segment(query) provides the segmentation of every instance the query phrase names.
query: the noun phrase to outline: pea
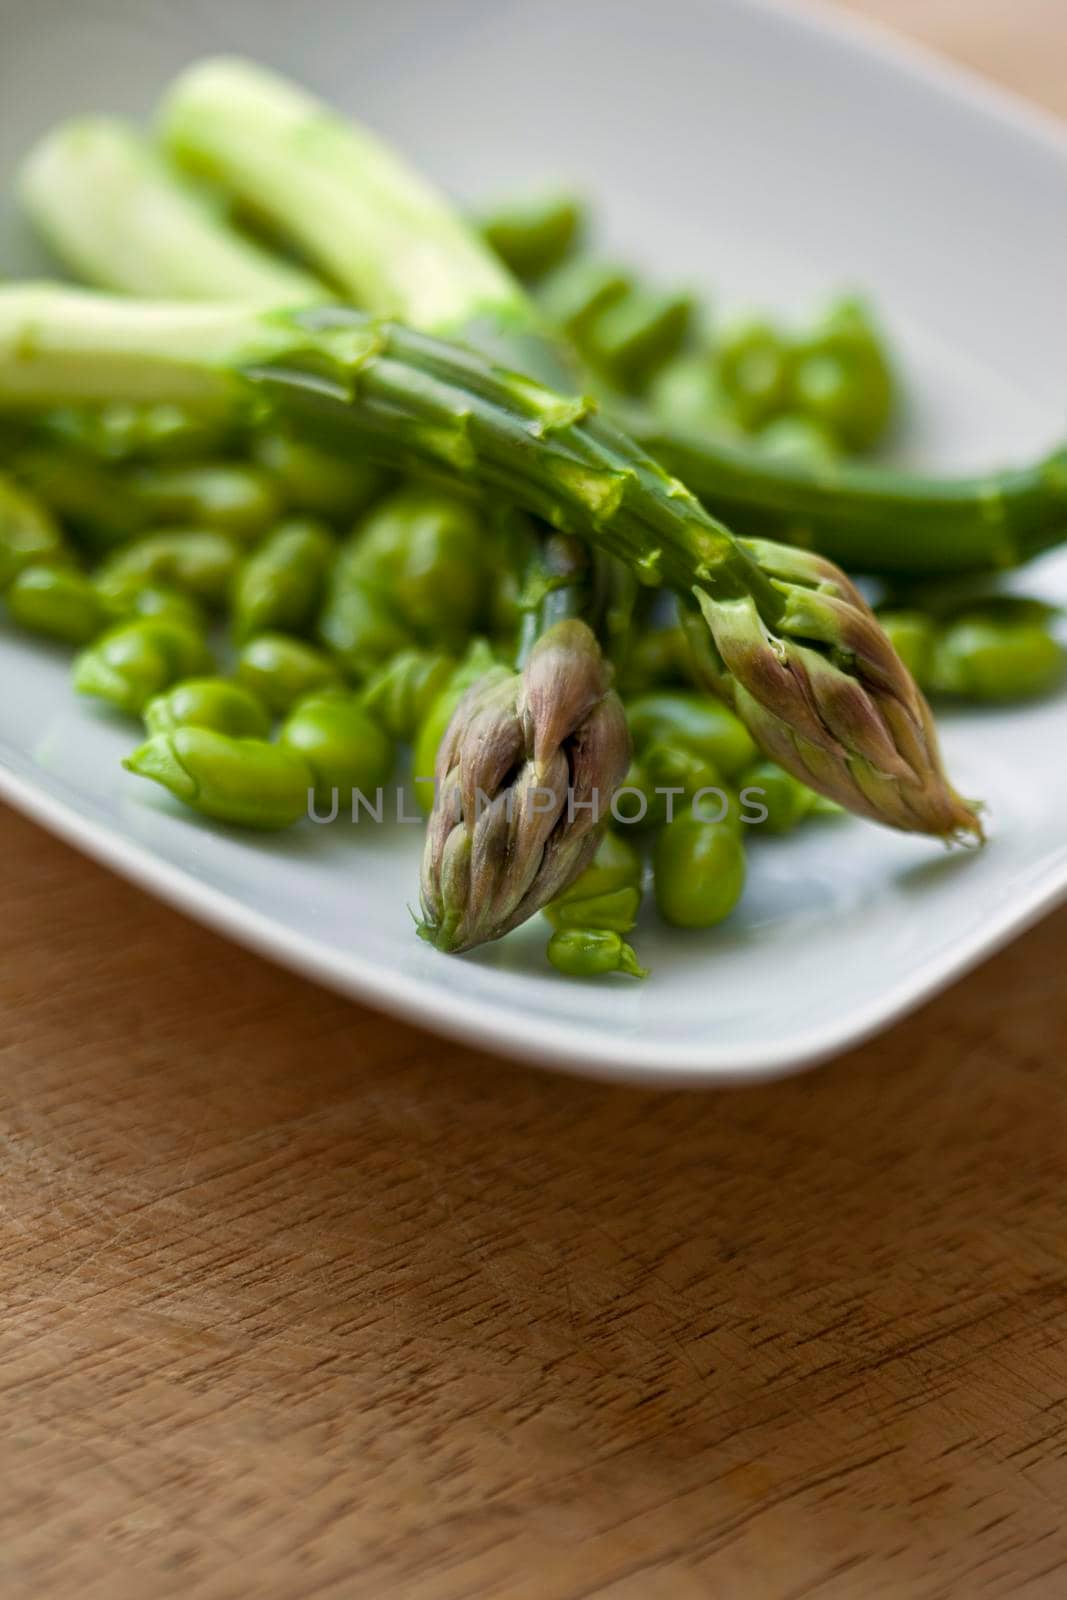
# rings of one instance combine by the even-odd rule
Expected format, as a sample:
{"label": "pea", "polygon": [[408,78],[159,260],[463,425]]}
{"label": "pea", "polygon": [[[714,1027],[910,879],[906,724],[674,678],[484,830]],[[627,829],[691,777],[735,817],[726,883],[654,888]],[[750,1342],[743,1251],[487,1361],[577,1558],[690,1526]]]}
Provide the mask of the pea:
{"label": "pea", "polygon": [[745,859],[738,831],[727,822],[707,822],[687,812],[663,828],[656,841],[653,854],[654,888],[657,908],[666,922],[681,928],[709,928],[719,923],[735,908],[744,887]]}
{"label": "pea", "polygon": [[631,947],[625,943],[618,933],[604,929],[586,929],[568,928],[556,931],[548,941],[547,950],[548,959],[562,974],[574,977],[598,977],[618,972],[641,978],[648,976],[646,969],[641,968]]}
{"label": "pea", "polygon": [[208,677],[184,680],[148,702],[143,713],[145,727],[150,735],[170,732],[180,727],[193,726],[206,728],[234,737],[268,738],[272,722],[265,708],[250,691],[226,679]]}
{"label": "pea", "polygon": [[249,640],[239,652],[236,669],[237,679],[276,714],[285,714],[299,701],[315,691],[342,684],[341,675],[334,661],[327,655],[302,641],[280,633],[264,633]]}
{"label": "pea", "polygon": [[192,809],[214,819],[258,829],[274,829],[289,826],[308,814],[312,777],[301,757],[289,749],[260,739],[235,739],[209,728],[184,726],[153,736],[123,763],[127,769],[161,784]]}
{"label": "pea", "polygon": [[354,695],[312,695],[295,706],[281,729],[280,743],[300,756],[312,773],[317,804],[328,809],[336,795],[341,805],[349,805],[357,790],[374,806],[376,793],[388,780],[395,762],[395,746],[384,729],[368,713]]}

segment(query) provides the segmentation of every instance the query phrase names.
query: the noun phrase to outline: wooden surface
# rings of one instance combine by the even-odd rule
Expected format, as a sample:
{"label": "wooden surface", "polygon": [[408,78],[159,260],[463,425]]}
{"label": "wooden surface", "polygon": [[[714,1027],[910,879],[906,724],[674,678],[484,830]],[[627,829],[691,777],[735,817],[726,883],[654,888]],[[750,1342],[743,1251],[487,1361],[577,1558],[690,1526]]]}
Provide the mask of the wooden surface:
{"label": "wooden surface", "polygon": [[[3,1600],[311,1600],[794,1600],[1067,1595],[1067,996],[1062,978],[1067,915],[1058,916],[883,1040],[817,1074],[776,1086],[703,1098],[602,1090],[481,1058],[349,1006],[200,931],[8,813],[0,813],[0,1590]],[[861,9],[900,21],[1066,110],[1067,15],[1060,0],[867,0]]]}

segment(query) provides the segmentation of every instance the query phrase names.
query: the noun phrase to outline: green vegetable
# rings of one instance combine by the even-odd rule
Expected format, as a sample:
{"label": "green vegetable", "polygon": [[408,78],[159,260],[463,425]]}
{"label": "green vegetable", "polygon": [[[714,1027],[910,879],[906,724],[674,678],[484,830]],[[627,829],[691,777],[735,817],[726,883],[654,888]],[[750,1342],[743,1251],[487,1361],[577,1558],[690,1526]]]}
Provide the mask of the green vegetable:
{"label": "green vegetable", "polygon": [[658,791],[656,813],[667,820],[687,807],[696,807],[704,818],[737,823],[738,807],[733,792],[726,786],[720,770],[702,754],[682,740],[669,738],[650,741],[641,752],[642,766],[648,782]]}
{"label": "green vegetable", "polygon": [[641,899],[641,890],[636,887],[629,887],[575,901],[564,899],[551,902],[543,908],[547,918],[554,928],[603,929],[625,934],[635,926]]}
{"label": "green vegetable", "polygon": [[198,298],[212,297],[286,304],[308,303],[325,293],[317,281],[237,234],[218,228],[212,203],[173,174],[145,137],[117,119],[84,116],[55,128],[40,141],[23,164],[20,180],[21,197],[37,227],[59,258],[79,276],[102,287],[135,294]]}
{"label": "green vegetable", "polygon": [[790,407],[793,354],[789,341],[779,329],[764,321],[750,320],[735,326],[724,334],[717,348],[718,378],[726,403],[743,428],[753,432]]}
{"label": "green vegetable", "polygon": [[166,585],[148,582],[132,573],[125,576],[94,577],[93,584],[111,615],[116,619],[132,619],[140,617],[162,617],[179,623],[196,632],[202,632],[205,626],[205,615],[198,603],[188,595]]}
{"label": "green vegetable", "polygon": [[661,916],[672,925],[684,928],[707,928],[718,924],[734,909],[742,893],[745,876],[744,850],[737,829],[728,822],[709,822],[686,812],[667,825],[660,833],[654,846],[653,859],[655,900]]}
{"label": "green vegetable", "polygon": [[444,687],[432,702],[419,725],[414,742],[412,765],[416,800],[426,815],[432,811],[434,802],[434,776],[438,749],[459,703],[469,688],[486,674],[495,664],[493,653],[485,640],[475,640]]}
{"label": "green vegetable", "polygon": [[246,560],[233,585],[233,628],[238,641],[269,630],[301,634],[311,626],[317,614],[336,553],[336,543],[326,526],[311,519],[295,519],[283,522]]}
{"label": "green vegetable", "polygon": [[683,691],[660,691],[638,696],[627,703],[627,715],[633,737],[639,752],[653,740],[686,746],[719,771],[724,778],[732,779],[757,757],[757,749],[745,726],[734,713],[720,703],[698,693]]}
{"label": "green vegetable", "polygon": [[598,977],[617,972],[644,979],[648,974],[639,964],[632,948],[615,932],[603,929],[568,929],[556,931],[547,943],[547,958],[557,970],[569,977]]}
{"label": "green vegetable", "polygon": [[930,655],[934,644],[936,625],[933,619],[923,612],[914,610],[879,611],[878,620],[900,658],[921,686],[926,687],[928,683]]}
{"label": "green vegetable", "polygon": [[41,565],[24,566],[6,591],[5,600],[10,617],[22,627],[45,636],[78,645],[87,644],[113,620],[113,614],[87,577],[73,569]]}
{"label": "green vegetable", "polygon": [[163,617],[152,617],[121,623],[96,640],[74,661],[73,682],[76,691],[106,700],[128,714],[140,715],[149,700],[179,680],[212,669],[212,658],[201,636],[189,627]]}
{"label": "green vegetable", "polygon": [[271,719],[264,705],[247,689],[222,677],[186,679],[148,702],[143,713],[146,730],[151,735],[167,733],[186,726],[207,728],[234,738],[268,739],[271,728]]}
{"label": "green vegetable", "polygon": [[295,437],[280,427],[256,429],[251,446],[253,459],[275,482],[289,511],[321,517],[336,524],[350,522],[381,494],[385,482],[382,473],[364,462],[341,457],[320,449],[310,442]]}
{"label": "green vegetable", "polygon": [[214,529],[247,544],[255,541],[278,520],[282,508],[271,476],[254,466],[233,463],[185,463],[153,464],[132,468],[127,479],[130,490],[151,522],[186,524]]}
{"label": "green vegetable", "polygon": [[625,698],[630,699],[654,690],[679,687],[690,680],[689,650],[682,629],[676,623],[668,626],[643,629],[634,640],[619,675],[619,687]]}
{"label": "green vegetable", "polygon": [[583,352],[594,365],[602,369],[620,388],[634,392],[642,390],[657,370],[677,354],[684,342],[692,322],[693,302],[688,295],[650,292],[635,289],[605,306],[585,329],[582,344]]}
{"label": "green vegetable", "polygon": [[308,814],[312,778],[303,760],[287,747],[252,738],[237,739],[205,727],[183,726],[153,736],[123,763],[127,769],[161,784],[188,806],[207,817],[252,828],[277,829],[292,825]]}
{"label": "green vegetable", "polygon": [[483,216],[478,224],[483,237],[508,268],[520,279],[536,279],[559,264],[573,249],[584,222],[582,207],[571,195],[547,194],[512,201]]}
{"label": "green vegetable", "polygon": [[329,579],[325,601],[317,623],[317,636],[343,666],[347,675],[357,681],[366,679],[412,643],[408,630],[398,619],[388,598],[378,588],[352,573],[346,554],[342,552]]}
{"label": "green vegetable", "polygon": [[115,552],[101,565],[97,577],[98,586],[103,593],[121,595],[133,585],[162,584],[213,608],[222,608],[226,603],[239,566],[239,551],[232,539],[219,532],[191,528],[165,530],[136,539]]}
{"label": "green vegetable", "polygon": [[465,501],[435,490],[413,487],[401,489],[379,502],[361,522],[342,558],[343,582],[361,582],[386,597],[400,620],[421,642],[445,648],[466,643],[486,595],[488,574],[486,568],[487,531],[478,510]]}
{"label": "green vegetable", "polygon": [[236,675],[239,681],[250,690],[274,713],[285,714],[302,699],[316,691],[341,685],[341,675],[334,661],[327,655],[301,640],[279,633],[265,633],[252,638],[242,648],[237,658]]}
{"label": "green vegetable", "polygon": [[71,558],[59,527],[46,507],[5,475],[0,474],[0,594],[4,593],[21,570],[30,565],[67,565]]}
{"label": "green vegetable", "polygon": [[880,339],[873,325],[869,310],[858,300],[846,299],[834,305],[811,335],[797,345],[791,383],[792,405],[838,438],[845,449],[863,451],[878,442],[890,421],[895,399],[893,377]]}
{"label": "green vegetable", "polygon": [[814,792],[773,762],[761,761],[749,768],[737,782],[745,818],[750,817],[758,805],[767,813],[761,822],[748,824],[770,834],[782,834],[792,831],[812,810],[815,799]]}
{"label": "green vegetable", "polygon": [[313,775],[316,804],[327,809],[335,802],[349,810],[357,790],[372,807],[379,803],[375,795],[389,779],[395,760],[394,744],[385,730],[365,710],[355,695],[328,694],[310,696],[296,705],[281,729],[281,744],[300,755]]}
{"label": "green vegetable", "polygon": [[936,637],[927,667],[926,681],[931,693],[958,696],[989,702],[1027,699],[1046,692],[1063,678],[1065,654],[1062,646],[1041,621],[1002,621],[980,611],[955,617]]}
{"label": "green vegetable", "polygon": [[653,375],[646,397],[650,412],[665,428],[676,428],[697,435],[737,440],[745,437],[721,384],[717,368],[710,353],[704,349],[679,355],[664,365]]}
{"label": "green vegetable", "polygon": [[618,834],[608,831],[600,842],[594,860],[563,893],[544,907],[544,913],[553,928],[604,929],[618,933],[628,932],[635,924],[641,899],[642,865],[637,851]]}
{"label": "green vegetable", "polygon": [[635,830],[646,831],[661,827],[666,815],[665,797],[655,793],[655,781],[640,760],[635,759],[631,763],[613,803],[612,815],[619,824]]}
{"label": "green vegetable", "polygon": [[814,467],[831,465],[839,458],[839,447],[834,436],[816,420],[807,416],[784,413],[762,427],[755,438],[762,452],[771,459],[793,461]]}
{"label": "green vegetable", "polygon": [[400,652],[368,679],[362,690],[362,703],[366,709],[395,740],[412,742],[434,704],[449,684],[458,665],[455,658],[442,653],[414,650]]}
{"label": "green vegetable", "polygon": [[71,449],[104,463],[143,460],[183,460],[215,452],[227,445],[226,429],[173,404],[139,404],[118,402],[98,407],[60,407],[37,418],[34,435],[65,450]]}
{"label": "green vegetable", "polygon": [[632,280],[625,270],[602,261],[579,258],[557,269],[539,287],[539,303],[547,322],[580,343],[596,321],[608,308],[622,300],[633,288]]}

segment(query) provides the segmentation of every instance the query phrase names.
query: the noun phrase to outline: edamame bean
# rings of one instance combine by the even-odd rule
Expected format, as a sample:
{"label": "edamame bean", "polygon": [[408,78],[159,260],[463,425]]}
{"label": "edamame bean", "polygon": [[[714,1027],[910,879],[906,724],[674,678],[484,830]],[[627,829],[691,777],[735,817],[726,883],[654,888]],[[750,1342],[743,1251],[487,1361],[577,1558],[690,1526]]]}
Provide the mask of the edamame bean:
{"label": "edamame bean", "polygon": [[536,279],[555,267],[569,255],[583,226],[584,218],[582,205],[572,195],[546,194],[517,199],[498,208],[481,219],[479,229],[489,245],[517,277],[526,280]]}
{"label": "edamame bean", "polygon": [[398,619],[425,645],[444,649],[465,643],[484,601],[489,581],[486,568],[487,530],[478,510],[467,502],[439,491],[414,487],[398,490],[374,507],[358,527],[340,561],[344,577],[366,583],[386,598]]}
{"label": "edamame bean", "polygon": [[6,591],[5,600],[10,617],[21,627],[50,638],[77,645],[85,645],[114,621],[114,614],[85,575],[72,568],[33,565],[22,568]]}
{"label": "edamame bean", "polygon": [[658,836],[653,851],[654,887],[657,908],[666,922],[681,928],[708,928],[721,922],[733,910],[741,896],[745,878],[745,857],[738,830],[728,822],[710,822],[686,812],[664,827]]}
{"label": "edamame bean", "polygon": [[301,634],[312,625],[320,606],[337,548],[329,529],[320,522],[308,518],[283,521],[246,560],[234,579],[232,602],[234,635],[240,641],[267,630]]}
{"label": "edamame bean", "polygon": [[206,728],[237,738],[268,739],[271,728],[271,719],[264,705],[246,688],[229,680],[217,677],[185,679],[149,701],[143,713],[146,730],[151,735],[171,732],[180,727],[192,726]]}
{"label": "edamame bean", "polygon": [[454,657],[441,653],[406,649],[399,653],[368,679],[362,691],[362,702],[366,709],[395,740],[411,742],[437,699],[451,679],[458,665]]}
{"label": "edamame bean", "polygon": [[102,593],[122,594],[130,584],[160,584],[188,595],[209,607],[218,609],[226,604],[239,567],[240,552],[233,539],[222,533],[206,529],[167,529],[135,539],[118,550],[103,563],[97,574],[97,585]]}
{"label": "edamame bean", "polygon": [[384,728],[365,710],[355,695],[328,694],[308,696],[293,709],[280,732],[281,743],[301,756],[313,775],[316,803],[323,808],[331,807],[336,796],[340,807],[349,809],[358,790],[372,806],[376,804],[376,792],[388,781],[395,761],[395,746]]}
{"label": "edamame bean", "polygon": [[719,381],[727,405],[742,427],[749,431],[758,430],[790,405],[793,357],[789,341],[778,328],[765,321],[753,319],[736,325],[725,333],[717,348],[717,366]]}
{"label": "edamame bean", "polygon": [[883,344],[875,329],[869,310],[858,300],[846,299],[835,304],[809,336],[797,344],[790,382],[791,398],[789,409],[796,409],[821,424],[835,436],[846,450],[864,451],[879,441],[891,418],[895,398],[893,377]]}
{"label": "edamame bean", "polygon": [[565,975],[575,977],[598,977],[617,972],[640,978],[647,977],[647,971],[640,966],[633,950],[617,933],[604,929],[568,929],[557,930],[548,941],[547,950],[548,959],[555,968]]}
{"label": "edamame bean", "polygon": [[[766,760],[756,763],[743,774],[738,782],[744,817],[754,829],[777,835],[790,832],[812,812],[816,796],[813,791],[772,761]],[[760,806],[767,814],[761,821],[749,820]]]}
{"label": "edamame bean", "polygon": [[245,544],[254,542],[279,519],[282,504],[270,475],[251,464],[209,463],[152,464],[133,468],[127,475],[128,487],[148,522],[197,525],[225,533]]}
{"label": "edamame bean", "polygon": [[878,613],[878,620],[888,637],[898,656],[919,684],[923,685],[928,678],[930,658],[936,635],[936,625],[931,617],[919,611],[909,610],[893,610]]}
{"label": "edamame bean", "polygon": [[257,464],[273,477],[288,510],[322,517],[333,523],[348,523],[384,491],[385,481],[380,471],[364,462],[328,452],[279,429],[260,429],[253,435],[252,454]]}
{"label": "edamame bean", "polygon": [[259,829],[277,829],[292,825],[308,814],[312,777],[304,761],[293,750],[258,739],[237,739],[204,727],[184,726],[153,736],[122,764],[129,770],[161,784],[191,809],[218,820]]}
{"label": "edamame bean", "polygon": [[727,779],[732,779],[756,759],[758,753],[752,738],[736,714],[710,696],[692,692],[662,691],[636,697],[627,703],[627,717],[637,751],[654,740],[686,745],[711,764]]}
{"label": "edamame bean", "polygon": [[299,701],[315,691],[342,684],[341,675],[334,661],[321,651],[302,641],[280,633],[265,633],[250,639],[239,652],[236,670],[237,679],[255,694],[275,714],[285,714]]}
{"label": "edamame bean", "polygon": [[43,503],[8,477],[0,473],[0,594],[4,593],[24,567],[44,565],[70,565],[72,558],[59,526]]}
{"label": "edamame bean", "polygon": [[955,695],[992,703],[1028,698],[1047,692],[1064,676],[1064,648],[1040,621],[999,621],[994,617],[978,614],[962,615],[950,622],[936,638],[927,667],[926,683],[930,693]]}
{"label": "edamame bean", "polygon": [[194,630],[161,616],[124,622],[95,640],[74,662],[73,685],[78,692],[104,699],[124,712],[140,715],[149,700],[182,678],[212,671],[213,662],[203,638]]}

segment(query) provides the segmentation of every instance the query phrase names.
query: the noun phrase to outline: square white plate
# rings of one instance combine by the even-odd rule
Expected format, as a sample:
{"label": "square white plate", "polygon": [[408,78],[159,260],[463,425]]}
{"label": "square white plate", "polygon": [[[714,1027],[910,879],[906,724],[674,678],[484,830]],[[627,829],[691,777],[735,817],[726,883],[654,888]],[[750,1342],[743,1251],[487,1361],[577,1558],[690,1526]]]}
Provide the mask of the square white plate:
{"label": "square white plate", "polygon": [[[86,109],[146,111],[169,76],[190,57],[246,46],[375,125],[460,196],[485,198],[549,176],[566,180],[596,199],[610,246],[661,274],[762,305],[801,306],[842,285],[863,285],[887,314],[913,399],[899,450],[910,459],[954,468],[1001,461],[1049,446],[1062,428],[1067,381],[1067,143],[1058,128],[958,74],[830,15],[738,0],[450,0],[403,0],[374,8],[337,0],[166,3],[162,0],[5,0],[0,16],[0,185],[33,138],[55,119]],[[780,1073],[847,1047],[915,1005],[1064,897],[1067,884],[1067,775],[1062,698],[1019,711],[943,717],[946,754],[958,786],[988,802],[991,843],[982,854],[961,854],[848,821],[753,845],[744,903],[726,927],[707,936],[673,935],[648,916],[634,938],[653,975],[646,983],[567,983],[545,968],[541,921],[471,959],[440,958],[415,939],[407,905],[414,896],[420,829],[305,826],[267,842],[190,821],[160,792],[118,769],[133,732],[72,698],[65,655],[0,630],[0,794],[76,845],[202,920],[335,988],[489,1048],[609,1078],[712,1084]],[[0,274],[41,268],[8,201],[0,222]],[[1067,599],[1067,561],[1047,560],[1025,586]]]}

